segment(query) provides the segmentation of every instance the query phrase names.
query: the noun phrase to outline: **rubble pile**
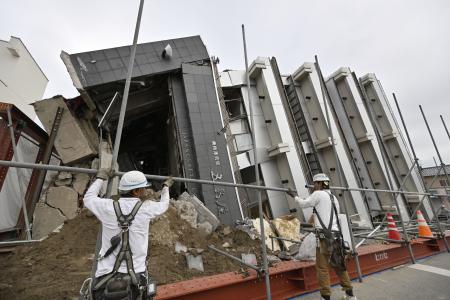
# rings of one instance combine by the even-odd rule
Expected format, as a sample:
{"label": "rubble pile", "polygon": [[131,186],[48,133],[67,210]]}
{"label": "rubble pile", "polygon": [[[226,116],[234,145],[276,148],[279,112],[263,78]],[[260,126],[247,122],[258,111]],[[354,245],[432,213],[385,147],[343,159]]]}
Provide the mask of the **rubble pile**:
{"label": "rubble pile", "polygon": [[[255,254],[259,265],[261,261],[259,240],[252,240],[246,232],[218,224],[206,208],[196,209],[194,204],[196,197],[185,193],[177,200],[172,200],[168,211],[153,222],[150,226],[148,269],[151,275],[160,285],[198,277],[227,272],[239,271],[241,266],[229,258],[208,249],[208,245],[212,245],[237,257],[241,258],[243,254]],[[96,218],[90,216],[84,208],[74,219],[64,219],[64,226],[57,232],[51,233],[48,238],[38,243],[16,247],[13,253],[2,256],[0,260],[0,269],[9,271],[0,273],[0,299],[75,299],[82,283],[90,274],[92,266],[99,223]]]}

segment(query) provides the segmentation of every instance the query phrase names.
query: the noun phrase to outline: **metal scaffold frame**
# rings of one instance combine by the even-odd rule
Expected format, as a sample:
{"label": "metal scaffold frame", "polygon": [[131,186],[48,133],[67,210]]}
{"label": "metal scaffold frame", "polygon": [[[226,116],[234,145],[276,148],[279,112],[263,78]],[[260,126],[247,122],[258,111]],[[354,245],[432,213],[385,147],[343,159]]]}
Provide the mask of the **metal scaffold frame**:
{"label": "metal scaffold frame", "polygon": [[[415,259],[412,249],[409,235],[414,229],[409,226],[412,225],[414,216],[424,200],[428,198],[436,221],[434,225],[430,217],[430,224],[439,234],[436,239],[443,238],[446,249],[450,253],[444,230],[436,212],[431,202],[429,190],[442,168],[448,181],[449,177],[421,106],[419,106],[426,125],[441,164],[429,187],[426,187],[424,181],[425,192],[412,192],[403,190],[406,180],[417,166],[423,181],[423,175],[413,146],[394,93],[394,97],[409,144],[414,157],[414,161],[398,190],[393,190],[393,183],[388,171],[387,174],[390,190],[380,189],[368,189],[356,187],[344,187],[341,169],[337,166],[339,186],[331,186],[330,190],[340,190],[346,192],[354,191],[382,193],[390,193],[397,210],[403,233],[403,239],[399,241],[381,237],[387,232],[383,227],[386,217],[370,232],[354,233],[360,228],[352,227],[347,205],[348,198],[344,192],[343,210],[346,216],[353,251],[352,255],[354,259],[359,280],[362,283],[362,274],[357,249],[368,239],[373,239],[406,244],[412,262],[415,263]],[[211,246],[209,248],[261,273],[265,277],[266,299],[271,300],[270,278],[265,240],[264,223],[264,217],[262,205],[261,190],[269,190],[283,192],[292,191],[285,188],[260,186],[260,182],[254,119],[253,110],[253,105],[250,93],[250,77],[248,67],[247,49],[244,24],[242,30],[248,96],[250,108],[249,114],[251,125],[256,185],[178,177],[170,177],[175,181],[253,189],[257,190],[258,210],[260,222],[260,234],[262,258],[262,266],[256,266],[246,263],[240,259]],[[121,140],[134,61],[143,8],[144,0],[140,0],[140,2],[127,74],[113,150],[112,161],[111,165],[114,170],[114,176],[120,176],[124,174],[117,169],[117,161]],[[18,168],[35,169],[49,171],[64,171],[94,175],[99,171],[95,169],[18,162],[14,133],[11,126],[11,136],[15,161],[0,160],[0,166]],[[401,215],[398,200],[398,195],[414,195],[423,196],[406,225]],[[315,56],[315,65],[318,72],[326,114],[326,118],[329,128],[336,163],[339,164],[338,154],[335,148],[334,135],[330,121],[328,104],[329,96],[319,64],[317,56]],[[32,240],[25,202],[23,200],[23,211],[25,218],[27,241],[0,242],[0,245],[10,244],[14,245],[22,243],[38,242],[43,240]],[[94,279],[97,265],[97,258],[101,245],[101,225],[97,238],[96,251],[91,275]],[[146,178],[152,180],[166,180],[168,176],[145,174]],[[386,170],[388,170],[387,162],[389,159],[383,150],[382,157]],[[108,181],[107,196],[111,196],[112,184],[112,178]],[[382,138],[374,125],[377,139]],[[10,114],[8,110],[9,127],[12,123]],[[355,238],[363,238],[359,243],[355,244]],[[440,116],[448,135],[449,134],[442,116]],[[116,100],[116,94],[111,103]],[[447,193],[441,197],[448,197]],[[105,116],[100,120],[101,124]]]}

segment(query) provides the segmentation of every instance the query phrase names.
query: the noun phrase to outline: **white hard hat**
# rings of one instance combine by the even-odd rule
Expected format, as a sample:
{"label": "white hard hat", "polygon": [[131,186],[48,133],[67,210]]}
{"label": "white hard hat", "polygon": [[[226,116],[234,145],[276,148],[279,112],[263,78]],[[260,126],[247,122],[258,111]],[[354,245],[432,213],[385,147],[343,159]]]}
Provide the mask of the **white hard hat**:
{"label": "white hard hat", "polygon": [[325,174],[323,173],[319,173],[313,176],[313,181],[315,182],[319,182],[330,181],[329,177]]}
{"label": "white hard hat", "polygon": [[119,185],[119,190],[122,191],[128,191],[149,186],[149,184],[145,176],[142,172],[138,171],[131,171],[127,172],[121,177]]}

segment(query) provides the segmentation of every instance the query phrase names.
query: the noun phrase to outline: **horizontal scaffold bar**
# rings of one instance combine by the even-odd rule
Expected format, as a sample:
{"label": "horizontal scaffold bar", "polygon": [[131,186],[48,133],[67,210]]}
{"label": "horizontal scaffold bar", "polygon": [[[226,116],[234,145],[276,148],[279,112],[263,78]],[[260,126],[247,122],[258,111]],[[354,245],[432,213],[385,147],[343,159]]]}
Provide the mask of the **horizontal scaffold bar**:
{"label": "horizontal scaffold bar", "polygon": [[[36,169],[52,171],[63,171],[77,173],[83,173],[95,175],[98,170],[85,168],[63,166],[53,165],[39,164],[19,162],[0,160],[0,166],[20,168],[31,169]],[[266,190],[285,192],[289,191],[289,189],[276,187],[270,187],[246,184],[242,184],[229,182],[208,180],[177,177],[171,177],[174,181],[198,183],[202,184],[224,186],[243,188]],[[375,189],[369,189],[346,187],[339,187],[331,186],[330,189],[334,190],[370,192],[391,193],[398,194],[421,195],[431,195],[430,193],[410,192],[407,191]],[[147,179],[156,180],[166,180],[170,176],[155,175],[145,174]],[[115,172],[115,176],[121,176],[126,172]],[[311,188],[314,186],[308,185],[305,187]]]}

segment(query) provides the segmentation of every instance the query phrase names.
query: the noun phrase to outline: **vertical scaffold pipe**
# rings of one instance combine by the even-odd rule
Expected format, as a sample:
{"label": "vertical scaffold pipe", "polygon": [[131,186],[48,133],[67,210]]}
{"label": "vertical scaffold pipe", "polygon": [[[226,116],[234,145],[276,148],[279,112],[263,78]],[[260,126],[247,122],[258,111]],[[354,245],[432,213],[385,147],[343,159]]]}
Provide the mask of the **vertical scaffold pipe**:
{"label": "vertical scaffold pipe", "polygon": [[[338,173],[339,183],[340,186],[343,186],[343,182],[342,177],[339,160],[336,149],[335,144],[333,132],[330,119],[328,108],[327,99],[330,99],[325,83],[324,78],[319,65],[317,55],[315,57],[315,66],[317,70],[322,91],[323,98],[326,117],[330,133],[333,150],[336,162],[336,168]],[[350,217],[349,217],[345,191],[344,190],[344,195],[343,204],[344,210],[346,217],[353,251],[353,255],[355,259],[355,263],[358,275],[359,282],[362,282],[362,274],[360,266],[359,258],[357,250],[351,225]]]}
{"label": "vertical scaffold pipe", "polygon": [[[253,111],[251,98],[250,87],[250,79],[248,67],[247,49],[246,45],[245,30],[244,24],[242,24],[242,32],[244,51],[246,72],[247,88],[247,93],[249,106],[249,110],[251,125],[251,132],[253,143],[253,149],[255,169],[256,185],[260,186],[259,170],[259,166],[257,158],[257,149],[255,137],[255,128]],[[257,190],[258,209],[260,222],[261,242],[262,253],[263,267],[266,289],[266,299],[269,300],[271,299],[271,293],[269,272],[267,258],[267,251],[265,241],[264,218],[262,204],[261,191]]]}
{"label": "vertical scaffold pipe", "polygon": [[[138,39],[144,0],[140,0],[140,2],[138,14],[135,29],[132,48],[128,67],[128,71],[126,80],[125,84],[124,93],[122,101],[116,133],[112,159],[112,168],[116,169],[116,164],[120,145],[122,132],[128,98],[134,62]],[[97,267],[97,261],[99,252],[101,248],[101,240],[102,230],[101,225],[97,237],[96,249],[92,272],[91,276],[95,279],[95,274]],[[109,179],[107,187],[107,194],[108,198],[111,194],[113,180]]]}
{"label": "vertical scaffold pipe", "polygon": [[[446,177],[446,182],[450,182],[448,173],[446,169],[446,166],[443,161],[441,155],[437,146],[433,135],[429,126],[428,122],[424,113],[421,105],[419,105],[420,110],[422,115],[428,131],[437,154],[439,160],[444,173]],[[443,232],[440,224],[439,219],[435,211],[434,206],[430,203],[433,213],[435,216],[438,227],[440,233],[443,237],[444,243],[446,247],[448,253],[450,253],[450,252],[447,240],[445,236],[445,232]],[[447,198],[448,200],[448,192],[446,188],[445,190]]]}

